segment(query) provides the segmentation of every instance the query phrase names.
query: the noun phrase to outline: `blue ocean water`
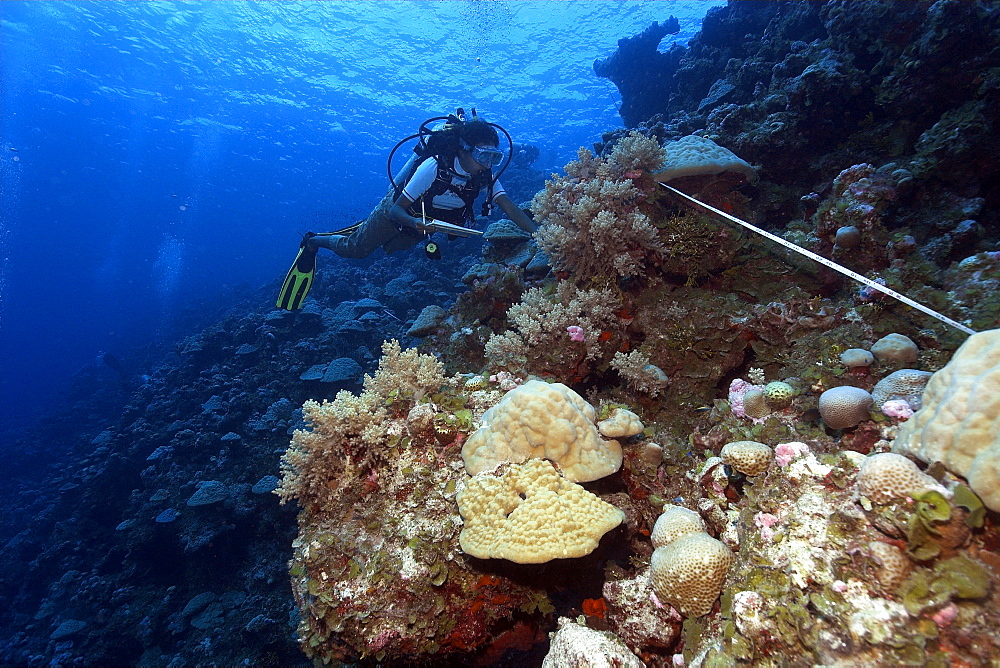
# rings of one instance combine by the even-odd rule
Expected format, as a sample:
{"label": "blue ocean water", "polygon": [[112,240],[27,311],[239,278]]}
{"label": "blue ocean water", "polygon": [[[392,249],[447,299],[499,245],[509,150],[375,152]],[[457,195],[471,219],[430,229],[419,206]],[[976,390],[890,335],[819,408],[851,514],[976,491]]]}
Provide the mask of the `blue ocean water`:
{"label": "blue ocean water", "polygon": [[592,62],[613,52],[618,41],[672,15],[680,20],[680,33],[664,38],[660,50],[692,38],[707,10],[725,2],[534,1],[360,2],[0,2],[0,373],[0,434],[6,444],[15,432],[55,407],[75,372],[105,351],[119,357],[146,345],[168,342],[183,332],[184,315],[219,308],[246,288],[255,289],[284,275],[300,234],[322,220],[348,223],[366,215],[387,187],[385,162],[389,149],[427,118],[468,106],[507,128],[518,142],[533,143],[542,152],[536,166],[555,171],[606,131],[621,126],[614,84],[594,76]]}

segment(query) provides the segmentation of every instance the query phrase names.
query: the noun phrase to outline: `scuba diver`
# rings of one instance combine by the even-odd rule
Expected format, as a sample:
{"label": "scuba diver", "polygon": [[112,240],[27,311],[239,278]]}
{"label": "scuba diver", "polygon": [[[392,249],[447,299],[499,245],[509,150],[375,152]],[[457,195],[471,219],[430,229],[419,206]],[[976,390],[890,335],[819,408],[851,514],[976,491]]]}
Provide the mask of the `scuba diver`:
{"label": "scuba diver", "polygon": [[[537,227],[533,220],[507,196],[498,178],[510,162],[499,147],[498,129],[504,133],[510,147],[514,144],[503,127],[478,119],[474,108],[468,121],[461,107],[455,114],[429,119],[422,124],[418,133],[402,140],[390,152],[388,163],[389,176],[392,188],[365,220],[338,231],[320,234],[309,232],[303,237],[298,255],[287,275],[277,302],[278,309],[295,310],[300,307],[313,282],[318,248],[326,248],[343,257],[361,259],[380,247],[387,253],[402,252],[426,240],[425,253],[432,259],[440,258],[440,250],[430,238],[434,232],[444,232],[451,236],[480,236],[483,232],[466,227],[475,221],[474,203],[481,194],[486,194],[481,215],[488,216],[493,205],[499,206],[509,219],[528,233],[533,233]],[[392,155],[404,142],[417,138],[413,155],[394,178],[391,169]],[[440,128],[428,129],[430,122],[446,121]],[[493,167],[502,165],[494,175]]]}

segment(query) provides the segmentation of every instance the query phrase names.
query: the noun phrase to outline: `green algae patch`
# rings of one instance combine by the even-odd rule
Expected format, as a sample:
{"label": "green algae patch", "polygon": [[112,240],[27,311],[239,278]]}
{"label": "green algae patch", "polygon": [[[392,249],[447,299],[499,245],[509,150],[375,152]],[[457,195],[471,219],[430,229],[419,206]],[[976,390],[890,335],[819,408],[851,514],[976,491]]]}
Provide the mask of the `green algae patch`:
{"label": "green algae patch", "polygon": [[912,573],[903,583],[897,592],[908,612],[916,616],[929,609],[942,606],[954,599],[978,599],[987,595],[989,583],[989,574],[985,567],[977,561],[966,556],[960,555],[940,562],[931,570],[921,569]]}
{"label": "green algae patch", "polygon": [[955,486],[953,503],[957,506],[962,507],[968,511],[968,515],[966,521],[967,526],[971,528],[982,528],[984,524],[985,514],[985,506],[979,497],[965,483]]}

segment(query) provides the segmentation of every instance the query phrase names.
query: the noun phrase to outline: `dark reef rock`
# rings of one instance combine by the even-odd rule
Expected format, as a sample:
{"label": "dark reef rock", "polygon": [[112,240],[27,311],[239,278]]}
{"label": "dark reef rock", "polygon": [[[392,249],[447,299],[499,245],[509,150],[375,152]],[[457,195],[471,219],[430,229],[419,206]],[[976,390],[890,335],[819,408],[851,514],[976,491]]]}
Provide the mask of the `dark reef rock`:
{"label": "dark reef rock", "polygon": [[680,29],[677,18],[671,17],[661,24],[655,22],[639,35],[619,40],[617,49],[608,59],[599,59],[594,64],[594,71],[597,76],[610,79],[615,83],[622,95],[621,114],[627,125],[632,126],[660,110],[673,91],[672,77],[677,68],[684,47],[675,47],[665,54],[657,50],[660,42],[667,34],[676,34]]}

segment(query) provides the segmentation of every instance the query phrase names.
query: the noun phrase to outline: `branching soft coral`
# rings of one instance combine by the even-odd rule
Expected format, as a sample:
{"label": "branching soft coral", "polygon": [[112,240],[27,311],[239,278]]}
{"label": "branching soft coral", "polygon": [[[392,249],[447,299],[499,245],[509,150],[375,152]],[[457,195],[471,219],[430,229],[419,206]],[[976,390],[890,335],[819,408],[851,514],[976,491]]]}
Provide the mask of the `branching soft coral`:
{"label": "branching soft coral", "polygon": [[382,357],[374,377],[366,375],[364,381],[364,392],[389,397],[394,390],[410,396],[417,401],[426,394],[436,392],[447,380],[444,375],[444,366],[434,356],[421,354],[415,349],[401,350],[397,340],[383,342],[382,349]]}
{"label": "branching soft coral", "polygon": [[532,288],[525,292],[520,303],[514,305],[508,311],[508,318],[515,329],[492,335],[485,347],[486,357],[494,368],[539,374],[553,374],[571,376],[579,373],[581,364],[604,357],[608,332],[620,329],[623,321],[615,314],[622,306],[620,297],[608,289],[581,290],[563,281],[552,295],[542,288]]}
{"label": "branching soft coral", "polygon": [[643,392],[655,397],[662,392],[669,382],[664,372],[651,363],[649,356],[640,350],[634,350],[628,353],[616,352],[612,360],[611,365],[626,382],[630,389],[637,392]]}
{"label": "branching soft coral", "polygon": [[533,214],[542,223],[535,237],[556,270],[569,272],[580,278],[602,277],[606,279],[639,275],[666,250],[657,229],[638,206],[647,197],[632,181],[641,175],[640,170],[653,171],[663,163],[663,150],[655,140],[633,132],[621,140],[607,159],[596,158],[588,149],[580,149],[577,160],[566,165],[566,177],[557,176],[547,182],[545,190],[537,195],[532,204]]}
{"label": "branching soft coral", "polygon": [[398,341],[393,340],[383,343],[380,364],[374,376],[365,375],[363,392],[358,396],[346,391],[339,392],[333,401],[306,401],[303,407],[303,416],[310,430],[296,430],[281,463],[282,480],[275,492],[285,502],[297,498],[305,509],[316,508],[335,502],[345,487],[355,481],[378,461],[388,439],[392,422],[387,405],[400,400],[418,400],[426,394],[438,391],[447,381],[443,373],[443,365],[432,356],[419,354],[415,349],[401,351]]}

